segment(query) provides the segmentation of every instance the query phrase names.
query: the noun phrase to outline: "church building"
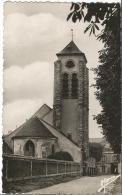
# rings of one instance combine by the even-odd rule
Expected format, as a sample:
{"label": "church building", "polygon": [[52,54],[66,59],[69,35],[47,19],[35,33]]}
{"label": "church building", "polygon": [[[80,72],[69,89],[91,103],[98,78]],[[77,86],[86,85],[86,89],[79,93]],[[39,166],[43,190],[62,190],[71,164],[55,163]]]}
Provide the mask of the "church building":
{"label": "church building", "polygon": [[54,90],[53,109],[45,104],[29,119],[23,124],[18,128],[9,134],[4,137],[4,146],[5,144],[4,150],[7,154],[7,148],[9,148],[12,153],[16,155],[27,156],[31,156],[37,158],[50,158],[57,153],[64,153],[69,155],[70,159],[76,162],[82,162],[86,161],[89,155],[89,147],[88,149],[89,141],[89,123],[88,125],[89,117],[89,75],[87,65],[86,67],[87,60],[85,56],[76,45],[73,40],[61,51],[62,52],[57,53],[57,60],[54,64]]}

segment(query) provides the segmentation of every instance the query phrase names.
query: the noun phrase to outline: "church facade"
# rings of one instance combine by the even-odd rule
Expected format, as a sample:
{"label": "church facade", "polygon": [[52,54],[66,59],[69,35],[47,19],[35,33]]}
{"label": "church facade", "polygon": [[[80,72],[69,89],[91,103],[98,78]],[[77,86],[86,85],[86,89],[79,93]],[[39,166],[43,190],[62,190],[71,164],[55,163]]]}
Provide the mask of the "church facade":
{"label": "church facade", "polygon": [[16,155],[27,156],[31,156],[37,158],[47,158],[57,153],[62,153],[69,154],[71,160],[78,162],[82,162],[86,161],[89,155],[89,147],[88,149],[89,141],[88,135],[89,133],[88,121],[89,115],[89,82],[88,69],[86,66],[87,61],[84,52],[83,54],[72,40],[62,51],[57,54],[57,60],[54,65],[55,65],[54,71],[54,91],[53,110],[48,106],[44,104],[34,115],[18,128],[8,135],[4,136],[4,141],[7,147],[11,149],[12,153]]}

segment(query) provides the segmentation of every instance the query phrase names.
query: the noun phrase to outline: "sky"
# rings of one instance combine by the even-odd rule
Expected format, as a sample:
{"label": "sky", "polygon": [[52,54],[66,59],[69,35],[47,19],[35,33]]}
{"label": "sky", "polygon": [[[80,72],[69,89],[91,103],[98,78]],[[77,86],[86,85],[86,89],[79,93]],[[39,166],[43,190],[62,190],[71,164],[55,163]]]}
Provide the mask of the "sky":
{"label": "sky", "polygon": [[53,107],[53,89],[54,67],[54,63],[57,59],[56,54],[64,48],[71,40],[71,29],[73,29],[74,41],[81,51],[84,52],[88,61],[87,66],[89,69],[89,80],[90,84],[89,93],[89,110],[90,114],[89,119],[89,137],[102,137],[102,131],[93,118],[94,115],[100,113],[101,108],[98,101],[96,99],[94,94],[95,90],[91,85],[95,83],[94,79],[95,75],[91,69],[98,66],[98,51],[102,49],[103,47],[102,43],[97,40],[95,36],[89,36],[89,34],[84,34],[84,29],[89,24],[81,22],[74,23],[65,21],[70,10],[71,3],[55,3],[41,2],[37,3],[17,2],[5,2],[4,5],[4,59],[3,90],[4,94],[3,121],[3,133],[7,133],[15,129],[24,122],[45,103],[52,107]]}

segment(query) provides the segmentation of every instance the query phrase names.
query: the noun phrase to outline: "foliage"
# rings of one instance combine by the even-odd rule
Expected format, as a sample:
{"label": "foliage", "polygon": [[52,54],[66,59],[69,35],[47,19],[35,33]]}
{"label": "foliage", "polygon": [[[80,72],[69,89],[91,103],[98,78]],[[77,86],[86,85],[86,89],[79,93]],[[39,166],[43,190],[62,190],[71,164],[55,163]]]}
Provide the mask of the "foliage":
{"label": "foliage", "polygon": [[[96,30],[99,31],[101,25],[107,27],[107,28],[111,26],[111,28],[112,30],[116,28],[113,26],[112,25],[113,21],[115,23],[117,18],[116,18],[120,10],[120,4],[118,3],[87,3],[83,2],[81,3],[72,3],[70,10],[70,12],[67,18],[67,20],[72,19],[73,22],[75,23],[75,22],[83,20],[84,22],[88,22],[90,23],[86,29],[85,28],[84,32],[90,31],[90,36],[93,32],[94,35]],[[110,24],[111,22],[111,25]]]}
{"label": "foliage", "polygon": [[[121,112],[120,107],[121,109],[120,90],[120,3],[82,3],[72,3],[69,14],[66,20],[72,19],[73,22],[80,21],[82,20],[89,23],[88,27],[84,30],[85,34],[89,30],[89,35],[94,34],[100,42],[101,40],[105,47],[99,52],[99,64],[95,70],[96,76],[96,84],[95,86],[97,90],[96,97],[99,101],[102,107],[102,112],[93,118],[96,119],[98,124],[103,128],[103,134],[111,145],[112,149],[117,153],[120,153],[120,149],[121,149],[120,145],[121,141],[120,142],[121,135],[120,137],[121,127]],[[96,31],[100,33],[96,35]]]}
{"label": "foliage", "polygon": [[99,143],[89,143],[89,156],[94,158],[97,160],[95,161],[100,161],[102,156],[103,148],[103,146]]}
{"label": "foliage", "polygon": [[73,159],[71,155],[67,152],[59,151],[61,152],[57,152],[48,156],[49,159],[64,160],[65,161],[73,161]]}

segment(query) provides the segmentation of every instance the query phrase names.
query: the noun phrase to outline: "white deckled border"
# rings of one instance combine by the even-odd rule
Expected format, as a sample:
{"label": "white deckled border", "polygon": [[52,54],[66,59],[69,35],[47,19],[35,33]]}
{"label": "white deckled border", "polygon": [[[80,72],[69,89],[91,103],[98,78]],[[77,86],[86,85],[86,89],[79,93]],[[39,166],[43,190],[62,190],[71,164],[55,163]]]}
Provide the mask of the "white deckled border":
{"label": "white deckled border", "polygon": [[0,1],[0,193],[2,193],[2,129],[3,131],[2,124],[2,118],[3,102],[3,1]]}
{"label": "white deckled border", "polygon": [[[58,1],[54,0],[47,1],[45,0],[0,0],[0,195],[2,192],[2,128],[3,130],[2,125],[2,118],[3,102],[3,4],[8,1],[11,2],[31,2],[29,3],[34,2],[32,3],[37,2],[60,2],[58,3],[63,2],[72,2],[72,0],[56,0]],[[107,3],[105,2],[110,3],[121,3],[121,0],[84,0],[84,1],[89,3],[92,2],[100,2]],[[77,2],[79,1],[77,0],[73,0],[73,2]],[[80,3],[82,1],[80,0],[79,0]]]}
{"label": "white deckled border", "polygon": [[[63,2],[82,2],[83,0],[77,1],[79,0],[47,0],[49,1],[45,0],[4,0],[4,2],[8,2],[6,1],[13,2],[31,2],[29,3],[34,2],[60,2],[58,3]],[[121,0],[84,0],[85,1],[83,2],[88,2],[88,3],[92,2],[96,2],[111,3],[119,3],[117,2],[121,3]]]}

